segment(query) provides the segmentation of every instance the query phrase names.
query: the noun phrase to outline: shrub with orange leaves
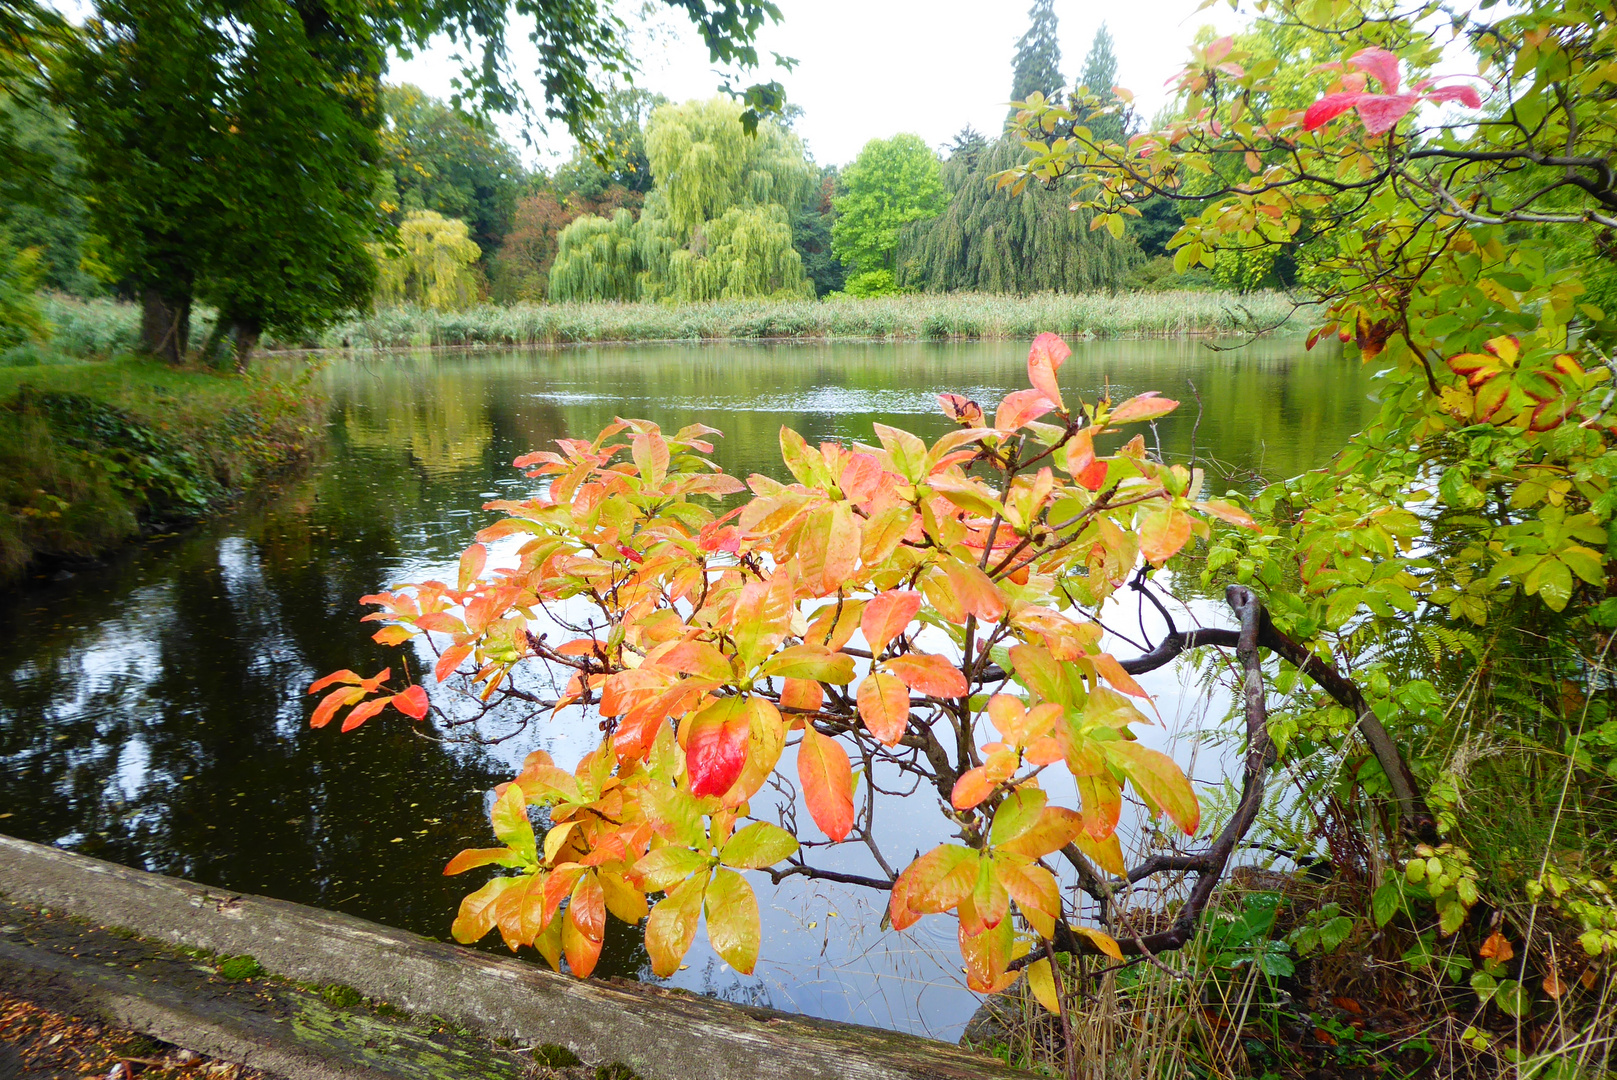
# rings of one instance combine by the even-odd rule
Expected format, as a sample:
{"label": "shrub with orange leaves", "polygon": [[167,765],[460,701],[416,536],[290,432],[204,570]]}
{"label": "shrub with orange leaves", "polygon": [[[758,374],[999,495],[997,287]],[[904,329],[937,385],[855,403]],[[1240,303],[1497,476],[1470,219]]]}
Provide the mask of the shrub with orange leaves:
{"label": "shrub with orange leaves", "polygon": [[[1100,930],[1072,930],[1052,859],[1095,881],[1125,872],[1117,831],[1125,788],[1187,835],[1198,829],[1199,801],[1173,760],[1135,741],[1145,691],[1102,644],[1094,613],[1140,566],[1159,567],[1215,521],[1253,527],[1237,505],[1202,498],[1200,472],[1153,460],[1139,434],[1103,454],[1101,438],[1169,413],[1177,403],[1149,394],[1118,403],[1068,401],[1056,379],[1069,348],[1047,333],[1029,351],[1030,388],[1008,395],[992,413],[955,394],[939,399],[959,427],[933,442],[878,424],[873,445],[811,444],[787,428],[779,438],[789,479],[728,477],[711,461],[713,429],[698,424],[668,435],[647,420],[619,419],[592,440],[567,439],[515,462],[548,485],[534,498],[488,504],[504,514],[463,555],[456,584],[427,581],[369,597],[387,644],[423,639],[437,655],[435,679],[466,681],[485,702],[533,695],[512,686],[517,669],[541,664],[560,674],[545,707],[599,712],[603,738],[570,772],[538,750],[497,794],[491,824],[500,846],[461,852],[446,873],[493,865],[506,870],[466,897],[452,931],[466,943],[497,929],[512,949],[527,944],[580,977],[592,972],[610,914],[643,929],[654,972],[669,976],[692,944],[703,912],[713,948],[740,972],[752,972],[760,947],[759,906],[743,872],[816,876],[792,831],[751,817],[752,803],[793,746],[797,785],[810,818],[830,842],[876,845],[873,800],[856,805],[853,763],[911,773],[935,790],[961,841],[940,845],[884,879],[837,875],[890,891],[890,921],[900,930],[927,914],[953,914],[971,988],[995,991],[1022,976],[1011,961],[1062,927],[1114,955],[1119,945]],[[341,672],[316,721],[352,705],[346,729],[391,701],[408,712],[422,700],[382,689],[387,672],[371,681]],[[1040,780],[1046,769],[1067,769],[1076,783],[1078,806],[1057,806]],[[589,631],[553,642],[549,627],[582,610]],[[1030,976],[1041,999],[1050,997],[1051,973],[1043,960]],[[545,807],[548,830],[536,835],[529,808]],[[1013,904],[1034,938],[1013,931]]]}

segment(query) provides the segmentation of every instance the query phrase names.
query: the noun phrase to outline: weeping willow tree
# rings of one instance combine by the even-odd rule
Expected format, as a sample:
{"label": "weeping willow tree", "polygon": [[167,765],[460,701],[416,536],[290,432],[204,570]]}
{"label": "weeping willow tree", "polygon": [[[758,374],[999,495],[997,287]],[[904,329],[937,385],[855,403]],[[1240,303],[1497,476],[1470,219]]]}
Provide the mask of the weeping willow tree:
{"label": "weeping willow tree", "polygon": [[1117,288],[1142,257],[1132,242],[1116,240],[1105,230],[1091,231],[1089,213],[1070,210],[1071,190],[1064,186],[1049,191],[1032,184],[1018,197],[996,188],[994,175],[1020,162],[1023,149],[1011,138],[990,142],[963,137],[943,166],[943,181],[950,200],[942,215],[907,226],[900,239],[897,261],[899,285],[931,291],[973,291],[1020,294],[1049,290],[1073,293]]}
{"label": "weeping willow tree", "polygon": [[758,124],[755,135],[748,135],[741,126],[742,106],[723,97],[660,107],[652,114],[644,141],[654,184],[638,222],[581,217],[561,233],[557,258],[550,275],[553,299],[654,299],[681,302],[753,297],[812,297],[814,293],[793,243],[789,208],[800,206],[819,179],[795,136],[766,120]]}
{"label": "weeping willow tree", "polygon": [[408,303],[439,310],[454,310],[467,307],[478,299],[477,277],[471,266],[480,257],[481,248],[469,238],[468,224],[458,219],[447,218],[433,211],[417,210],[409,212],[398,230],[397,244],[392,247],[376,247],[379,274],[377,297],[381,303]]}
{"label": "weeping willow tree", "polygon": [[644,267],[635,220],[629,210],[619,208],[611,219],[590,215],[581,216],[568,224],[559,234],[557,254],[549,272],[549,295],[552,300],[634,300],[640,296],[640,276]]}

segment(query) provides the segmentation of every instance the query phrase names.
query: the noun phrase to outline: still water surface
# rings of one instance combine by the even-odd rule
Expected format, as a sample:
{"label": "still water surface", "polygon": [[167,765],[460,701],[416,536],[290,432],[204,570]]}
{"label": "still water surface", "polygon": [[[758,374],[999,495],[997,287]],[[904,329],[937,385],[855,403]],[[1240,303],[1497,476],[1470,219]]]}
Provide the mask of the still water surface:
{"label": "still water surface", "polygon": [[[179,537],[134,548],[107,567],[0,600],[0,831],[211,885],[330,908],[444,938],[460,896],[483,876],[443,879],[440,867],[461,847],[488,845],[487,794],[529,750],[542,745],[568,766],[595,741],[594,720],[564,717],[490,749],[424,739],[396,717],[348,735],[308,729],[310,681],[340,667],[371,673],[401,657],[371,642],[356,598],[395,582],[444,575],[489,516],[481,504],[532,490],[509,461],[560,437],[589,437],[616,415],[650,418],[668,430],[699,420],[724,430],[715,456],[730,474],[783,474],[776,437],[786,423],[812,440],[869,438],[873,420],[935,438],[951,426],[936,410],[938,391],[963,392],[988,406],[1025,383],[1025,345],[1010,343],[595,347],[543,352],[405,355],[339,362],[322,373],[332,398],[329,450],[315,469],[272,495]],[[1090,398],[1109,385],[1117,399],[1149,388],[1183,400],[1182,410],[1157,425],[1163,453],[1216,464],[1240,483],[1290,475],[1323,461],[1368,417],[1369,378],[1356,364],[1281,340],[1224,352],[1190,341],[1080,343],[1061,375],[1064,388]],[[963,987],[949,921],[927,918],[903,936],[876,930],[883,897],[791,878],[778,889],[752,874],[764,915],[763,958],[752,978],[735,975],[700,938],[671,984],[753,1003],[954,1039],[977,1002]],[[1201,782],[1219,781],[1220,755],[1197,756],[1175,737],[1206,711],[1184,672],[1152,676],[1165,726],[1146,740],[1175,752]],[[890,803],[899,860],[940,840],[934,806],[923,794]],[[650,977],[637,934],[613,921],[599,971]]]}

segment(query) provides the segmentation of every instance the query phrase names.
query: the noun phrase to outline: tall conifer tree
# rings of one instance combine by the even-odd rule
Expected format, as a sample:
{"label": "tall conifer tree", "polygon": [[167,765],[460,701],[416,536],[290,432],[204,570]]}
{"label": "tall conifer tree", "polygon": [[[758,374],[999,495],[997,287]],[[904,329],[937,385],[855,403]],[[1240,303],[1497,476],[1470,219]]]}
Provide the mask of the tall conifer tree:
{"label": "tall conifer tree", "polygon": [[[1107,106],[1117,102],[1113,89],[1118,84],[1118,64],[1111,35],[1104,21],[1097,31],[1085,60],[1077,85],[1100,97]],[[1094,118],[1087,123],[1093,134],[1100,139],[1120,142],[1124,133],[1124,123],[1122,115],[1112,114]]]}
{"label": "tall conifer tree", "polygon": [[1029,12],[1030,26],[1018,42],[1013,65],[1012,101],[1023,101],[1036,91],[1048,97],[1059,95],[1065,86],[1065,79],[1061,72],[1061,55],[1058,40],[1058,22],[1053,9],[1053,0],[1036,0]]}

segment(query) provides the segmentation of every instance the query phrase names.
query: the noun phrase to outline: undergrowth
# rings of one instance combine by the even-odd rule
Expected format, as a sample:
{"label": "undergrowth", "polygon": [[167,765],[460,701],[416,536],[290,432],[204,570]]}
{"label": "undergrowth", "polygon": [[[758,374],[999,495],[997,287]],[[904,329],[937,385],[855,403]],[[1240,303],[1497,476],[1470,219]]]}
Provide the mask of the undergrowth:
{"label": "undergrowth", "polygon": [[316,440],[318,404],[306,379],[243,378],[170,368],[154,362],[121,360],[0,368],[0,583],[10,583],[37,562],[90,560],[145,532],[197,520],[229,495],[308,456]]}

